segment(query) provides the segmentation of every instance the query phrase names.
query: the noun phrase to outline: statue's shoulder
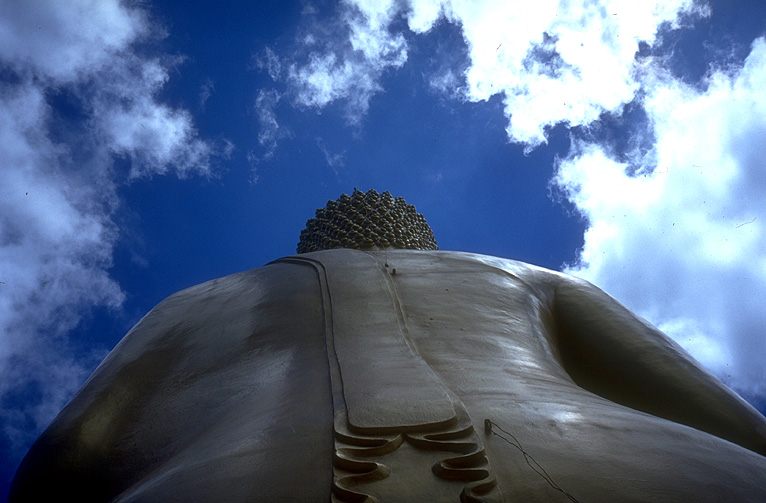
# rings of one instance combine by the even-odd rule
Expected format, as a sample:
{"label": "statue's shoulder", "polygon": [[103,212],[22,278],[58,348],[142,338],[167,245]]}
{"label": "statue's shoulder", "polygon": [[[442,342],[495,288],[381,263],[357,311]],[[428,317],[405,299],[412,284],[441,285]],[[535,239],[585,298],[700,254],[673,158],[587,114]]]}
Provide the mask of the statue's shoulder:
{"label": "statue's shoulder", "polygon": [[521,280],[532,286],[543,288],[557,288],[560,284],[585,287],[592,286],[589,282],[567,274],[523,261],[507,258],[470,252],[452,251],[438,251],[433,253],[439,255],[443,261],[448,261],[457,267],[461,264],[470,265],[474,267],[485,267],[504,272]]}
{"label": "statue's shoulder", "polygon": [[137,375],[154,375],[158,382],[192,364],[203,370],[210,364],[209,360],[218,354],[222,359],[227,351],[234,350],[254,332],[253,308],[266,303],[274,290],[278,288],[281,265],[267,265],[203,282],[173,293],[153,307],[116,345],[89,378],[62,414],[75,417],[83,413],[98,397],[112,389],[115,382],[134,380]]}
{"label": "statue's shoulder", "polygon": [[271,263],[266,265],[208,280],[202,282],[182,289],[171,294],[159,303],[158,303],[154,309],[165,309],[169,306],[180,304],[186,304],[190,302],[203,301],[211,296],[230,295],[236,295],[245,289],[251,288],[253,284],[264,280],[263,279],[276,264]]}
{"label": "statue's shoulder", "polygon": [[243,298],[252,298],[257,292],[259,287],[280,280],[280,273],[287,265],[281,262],[275,261],[262,266],[209,280],[188,287],[171,294],[156,305],[147,314],[134,328],[141,328],[159,318],[183,319],[192,324],[203,320],[208,317],[212,309],[218,313],[222,309],[237,308]]}
{"label": "statue's shoulder", "polygon": [[[300,262],[321,264],[328,266],[358,265],[362,263],[372,264],[376,261],[394,267],[398,264],[412,270],[442,272],[449,270],[456,271],[468,271],[495,270],[504,272],[531,282],[554,285],[562,282],[573,285],[591,285],[588,281],[564,273],[533,264],[508,258],[463,251],[437,250],[377,250],[331,249],[284,257],[276,260],[269,265]],[[406,270],[399,268],[400,273]]]}
{"label": "statue's shoulder", "polygon": [[211,338],[211,326],[224,326],[239,316],[249,320],[248,311],[268,289],[267,286],[275,283],[274,276],[280,265],[266,265],[257,268],[235,273],[200,283],[173,293],[157,304],[142,318],[138,321],[109,354],[94,374],[98,374],[102,367],[125,364],[148,352],[168,347],[174,348],[172,352],[183,353],[189,345],[187,341],[194,340],[195,346]]}

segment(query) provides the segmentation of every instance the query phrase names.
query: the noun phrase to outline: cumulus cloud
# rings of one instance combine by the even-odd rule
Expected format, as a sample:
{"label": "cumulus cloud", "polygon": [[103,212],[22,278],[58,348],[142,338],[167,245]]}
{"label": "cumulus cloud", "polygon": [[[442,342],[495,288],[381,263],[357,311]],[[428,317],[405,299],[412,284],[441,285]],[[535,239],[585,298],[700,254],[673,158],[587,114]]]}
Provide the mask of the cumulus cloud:
{"label": "cumulus cloud", "polygon": [[344,103],[347,119],[356,124],[367,112],[370,98],[382,89],[379,81],[387,70],[401,67],[407,61],[407,45],[402,33],[392,32],[389,28],[400,14],[400,3],[394,0],[382,0],[371,2],[348,0],[341,3],[339,18],[316,20],[316,9],[308,9],[303,13],[310,19],[308,31],[301,37],[294,54],[280,58],[270,49],[256,63],[267,70],[272,79],[286,82],[293,103],[301,107],[318,110],[337,102]]}
{"label": "cumulus cloud", "polygon": [[151,27],[141,10],[125,8],[120,2],[113,1],[95,2],[90,1],[54,2],[47,0],[9,0],[0,5],[0,31],[3,41],[0,45],[0,57],[5,64],[24,69],[39,77],[49,79],[58,83],[67,83],[80,80],[81,76],[98,70],[107,64],[110,58],[150,31]]}
{"label": "cumulus cloud", "polygon": [[634,2],[617,0],[605,0],[598,2],[575,2],[552,0],[536,2],[534,9],[525,8],[525,3],[499,0],[485,0],[475,3],[442,1],[442,9],[449,21],[461,24],[472,62],[467,72],[467,98],[473,101],[486,100],[496,94],[502,95],[509,120],[507,132],[510,139],[533,147],[545,142],[545,128],[561,123],[571,126],[587,125],[598,119],[602,113],[617,110],[632,100],[639,86],[634,75],[634,62],[640,43],[654,44],[659,26],[676,23],[680,15],[695,10],[692,0]]}
{"label": "cumulus cloud", "polygon": [[763,205],[763,194],[766,189],[766,151],[761,147],[766,139],[766,95],[762,92],[766,76],[766,40],[757,39],[744,65],[735,72],[710,74],[702,91],[686,85],[659,72],[644,78],[645,96],[644,104],[656,141],[653,151],[638,168],[617,161],[600,144],[580,142],[568,158],[562,161],[554,181],[589,221],[578,263],[571,266],[570,271],[601,286],[671,335],[704,364],[748,396],[766,396],[766,369],[762,357],[766,352],[766,314],[761,301],[766,295],[766,210]]}
{"label": "cumulus cloud", "polygon": [[[118,231],[111,218],[119,203],[115,188],[118,177],[146,177],[162,173],[210,175],[210,158],[228,145],[218,147],[198,138],[189,112],[164,105],[157,97],[177,59],[143,56],[137,47],[162,34],[142,10],[115,0],[58,2],[38,0],[11,0],[0,3],[0,162],[3,178],[0,190],[0,391],[4,444],[24,445],[28,440],[22,433],[41,429],[52,418],[103,354],[79,355],[67,334],[93,306],[120,307],[124,294],[108,272]],[[130,160],[130,172],[121,174],[114,167],[114,158]],[[66,102],[65,112],[55,105]]]}
{"label": "cumulus cloud", "polygon": [[130,158],[131,162],[130,176],[134,178],[171,172],[181,177],[196,174],[210,175],[210,159],[216,147],[198,137],[190,112],[184,109],[173,108],[160,102],[156,96],[168,79],[168,69],[160,60],[142,58],[136,55],[124,55],[124,66],[111,66],[93,75],[99,82],[98,86],[87,88],[92,126],[96,135],[113,154]]}
{"label": "cumulus cloud", "polygon": [[[460,27],[469,52],[470,64],[461,78],[453,71],[444,71],[432,77],[432,87],[453,95],[459,82],[461,98],[473,101],[487,100],[496,94],[502,96],[509,120],[507,131],[510,139],[532,148],[546,141],[546,128],[561,123],[573,126],[589,125],[605,112],[618,110],[633,99],[640,86],[636,80],[634,62],[640,43],[653,44],[660,27],[677,25],[682,16],[705,15],[708,11],[689,0],[633,2],[624,0],[604,0],[597,2],[576,2],[557,0],[540,0],[532,10],[525,1],[483,0],[464,2],[452,0],[412,0],[405,2],[370,0],[347,0],[341,4],[340,29],[333,30],[331,35],[316,30],[302,40],[309,53],[305,60],[288,64],[287,79],[298,104],[319,109],[339,100],[345,100],[356,121],[367,110],[371,97],[381,90],[380,80],[385,71],[401,67],[407,60],[406,30],[411,34],[425,34],[440,22],[450,22]],[[408,31],[401,22],[406,17]]]}

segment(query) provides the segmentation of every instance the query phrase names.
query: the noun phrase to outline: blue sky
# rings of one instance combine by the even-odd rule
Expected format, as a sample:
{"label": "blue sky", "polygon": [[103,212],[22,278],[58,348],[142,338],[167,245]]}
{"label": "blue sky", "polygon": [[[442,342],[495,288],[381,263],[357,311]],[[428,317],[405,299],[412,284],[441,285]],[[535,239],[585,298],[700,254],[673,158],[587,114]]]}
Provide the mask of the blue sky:
{"label": "blue sky", "polygon": [[112,347],[153,305],[177,290],[294,253],[300,231],[316,209],[342,193],[373,188],[404,197],[427,217],[441,249],[471,251],[521,260],[585,277],[668,333],[713,372],[762,410],[766,410],[766,314],[761,299],[766,298],[766,148],[766,4],[758,0],[535,1],[453,0],[240,1],[227,3],[10,0],[0,3],[0,489],[3,495],[24,452]]}

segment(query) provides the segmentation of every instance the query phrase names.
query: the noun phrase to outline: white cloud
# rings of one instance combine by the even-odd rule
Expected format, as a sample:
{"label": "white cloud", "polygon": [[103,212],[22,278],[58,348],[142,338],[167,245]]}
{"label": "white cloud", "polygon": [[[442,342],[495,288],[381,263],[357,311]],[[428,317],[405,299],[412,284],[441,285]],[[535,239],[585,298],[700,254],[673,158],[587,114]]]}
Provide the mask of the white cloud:
{"label": "white cloud", "polygon": [[345,166],[345,162],[346,150],[336,153],[331,151],[326,144],[323,138],[319,137],[316,139],[316,143],[324,156],[327,164],[337,176],[339,173],[339,169]]}
{"label": "white cloud", "polygon": [[172,108],[157,101],[156,95],[168,79],[167,68],[158,60],[141,58],[133,55],[124,57],[125,66],[112,66],[94,76],[101,80],[97,89],[87,89],[92,95],[88,97],[92,105],[92,127],[113,154],[128,156],[131,160],[131,177],[149,176],[171,172],[181,177],[196,174],[210,175],[210,158],[215,149],[209,142],[199,139],[190,113],[186,110]]}
{"label": "white cloud", "polygon": [[[635,77],[634,61],[640,42],[654,43],[660,25],[677,23],[681,15],[706,15],[708,11],[691,0],[649,0],[642,2],[627,0],[605,0],[590,2],[559,0],[539,0],[530,10],[528,2],[520,0],[411,0],[407,2],[388,0],[345,0],[342,10],[342,27],[320,39],[313,33],[303,39],[311,50],[305,62],[289,64],[288,79],[299,105],[320,108],[339,100],[347,100],[351,118],[357,120],[366,112],[371,97],[381,90],[380,80],[385,71],[403,66],[407,58],[407,46],[404,33],[397,31],[397,19],[406,16],[410,32],[422,35],[443,20],[460,26],[469,52],[470,64],[465,74],[465,83],[452,72],[442,72],[432,78],[432,86],[452,95],[458,90],[465,99],[478,102],[499,94],[503,97],[509,122],[507,129],[510,139],[532,148],[545,142],[546,128],[561,123],[574,126],[590,124],[605,112],[618,110],[633,99],[639,85]],[[332,43],[322,46],[320,41],[332,38]]]}
{"label": "white cloud", "polygon": [[23,68],[37,76],[54,80],[59,84],[78,81],[84,73],[88,74],[101,68],[118,52],[124,49],[137,39],[147,35],[151,27],[141,10],[125,8],[119,1],[82,0],[62,2],[46,0],[6,0],[0,4],[0,60],[17,68]]}
{"label": "white cloud", "polygon": [[[407,45],[402,33],[391,33],[389,27],[399,14],[399,3],[393,0],[348,0],[343,2],[341,18],[332,29],[320,29],[318,22],[315,29],[325,34],[321,41],[312,33],[303,38],[303,44],[309,52],[301,61],[286,62],[286,78],[295,103],[304,107],[319,109],[340,100],[344,101],[348,119],[356,123],[367,111],[371,97],[382,89],[378,81],[386,70],[401,67],[407,59]],[[268,62],[269,73],[274,77],[276,69],[280,69],[284,64],[275,62],[272,57]]]}
{"label": "white cloud", "polygon": [[[3,168],[3,182],[0,186],[0,282],[0,375],[0,397],[29,385],[40,386],[41,399],[33,408],[24,411],[3,409],[1,417],[11,440],[18,440],[24,435],[14,429],[31,419],[38,428],[45,425],[78,383],[53,375],[53,370],[65,367],[75,369],[74,375],[81,379],[82,373],[62,336],[75,326],[86,306],[99,304],[114,307],[122,302],[122,292],[105,270],[111,264],[111,251],[115,230],[108,217],[108,206],[113,203],[114,191],[111,185],[79,185],[80,174],[68,177],[69,154],[66,146],[53,143],[47,135],[45,126],[50,113],[42,90],[32,85],[3,87],[0,96],[0,161]],[[18,425],[12,420],[20,415]]]}
{"label": "white cloud", "polygon": [[[176,60],[142,56],[135,47],[162,32],[152,25],[143,11],[115,0],[71,1],[11,0],[0,3],[0,61],[6,77],[0,85],[0,235],[0,399],[4,405],[0,413],[3,432],[18,446],[29,440],[28,423],[41,429],[63,405],[101,355],[82,356],[76,352],[68,334],[93,306],[119,307],[124,294],[108,272],[118,231],[112,219],[118,201],[112,159],[116,156],[130,160],[130,177],[169,173],[184,176],[194,173],[209,175],[211,156],[231,150],[225,140],[220,148],[199,139],[188,111],[168,107],[156,98],[168,77],[168,67],[177,64]],[[60,113],[51,103],[64,98],[76,110],[75,117]],[[25,395],[21,402],[8,402],[10,396]]]}
{"label": "white cloud", "polygon": [[579,261],[570,271],[596,283],[670,334],[699,360],[748,396],[766,395],[766,368],[762,357],[766,352],[766,314],[761,301],[766,297],[766,209],[762,203],[766,187],[766,151],[762,147],[766,139],[766,41],[758,39],[743,67],[732,74],[713,73],[702,92],[661,74],[647,75],[643,83],[647,95],[644,104],[656,138],[655,150],[634,176],[625,173],[627,166],[610,158],[601,145],[582,143],[561,164],[555,180],[589,222]]}
{"label": "white cloud", "polygon": [[[545,128],[561,123],[573,126],[586,125],[598,119],[603,112],[617,110],[632,99],[639,86],[634,77],[633,63],[640,42],[653,43],[660,25],[674,22],[680,14],[694,9],[691,0],[633,2],[620,0],[605,0],[597,2],[579,2],[552,0],[537,1],[532,9],[524,1],[482,0],[473,2],[441,1],[446,18],[451,22],[460,24],[469,50],[471,64],[466,74],[467,84],[466,97],[472,101],[486,100],[495,95],[502,95],[509,120],[507,132],[510,139],[533,147],[545,142]],[[413,28],[422,31],[424,26],[420,24]],[[418,2],[414,8],[427,2]]]}
{"label": "white cloud", "polygon": [[199,99],[199,105],[200,109],[204,111],[206,104],[208,100],[212,95],[215,89],[215,84],[213,80],[209,78],[207,78],[200,88]]}
{"label": "white cloud", "polygon": [[444,12],[447,2],[439,0],[409,0],[409,10],[407,14],[409,28],[414,32],[422,34],[428,31],[444,16]]}
{"label": "white cloud", "polygon": [[[279,140],[291,137],[290,131],[278,123],[275,108],[283,97],[275,89],[268,90],[260,90],[256,99],[255,108],[258,116],[259,126],[258,142],[265,151],[265,152],[260,160],[267,160],[273,157],[275,151]],[[251,162],[257,163],[259,159],[254,153],[249,156]]]}

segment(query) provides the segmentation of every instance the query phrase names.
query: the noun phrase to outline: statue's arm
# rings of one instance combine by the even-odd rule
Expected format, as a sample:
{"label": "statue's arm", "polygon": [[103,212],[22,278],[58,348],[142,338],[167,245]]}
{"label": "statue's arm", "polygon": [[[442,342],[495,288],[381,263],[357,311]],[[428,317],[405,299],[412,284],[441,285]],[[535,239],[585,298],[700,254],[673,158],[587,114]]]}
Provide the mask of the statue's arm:
{"label": "statue's arm", "polygon": [[589,283],[571,278],[565,278],[556,285],[553,309],[556,322],[556,345],[565,368],[576,383],[586,389],[620,404],[702,430],[740,445],[766,456],[766,419],[756,410],[704,369],[675,342],[655,328],[635,315],[611,297]]}

